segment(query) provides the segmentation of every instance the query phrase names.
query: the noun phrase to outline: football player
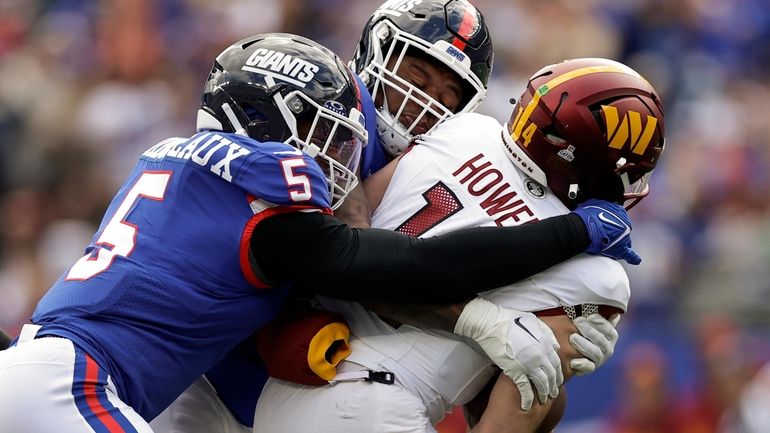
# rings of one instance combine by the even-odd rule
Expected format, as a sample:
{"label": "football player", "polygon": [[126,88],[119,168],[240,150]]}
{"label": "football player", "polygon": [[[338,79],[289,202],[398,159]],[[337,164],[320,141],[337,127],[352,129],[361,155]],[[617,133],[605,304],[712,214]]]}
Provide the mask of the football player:
{"label": "football player", "polygon": [[457,113],[474,111],[486,96],[489,77],[493,66],[493,48],[491,36],[482,13],[467,0],[429,0],[418,2],[391,1],[384,2],[371,16],[364,27],[350,65],[361,78],[375,101],[377,133],[380,145],[370,148],[371,154],[364,154],[362,177],[366,177],[383,166],[392,158],[402,153],[412,142],[416,135],[427,133],[442,121]]}
{"label": "football player", "polygon": [[471,296],[474,292],[518,280],[586,250],[623,257],[631,252],[629,235],[598,218],[613,208],[608,202],[601,211],[588,208],[524,227],[470,229],[422,241],[392,231],[352,229],[331,216],[355,184],[362,143],[366,138],[356,86],[344,64],[328,50],[309,40],[294,35],[268,34],[246,38],[228,47],[217,57],[205,85],[197,123],[199,132],[188,138],[170,138],[148,148],[112,201],[87,251],[44,295],[14,346],[0,353],[0,431],[24,433],[57,430],[72,432],[113,431],[150,432],[149,421],[237,344],[273,318],[291,291],[370,301],[451,302]]}
{"label": "football player", "polygon": [[[664,119],[659,96],[646,80],[626,65],[604,59],[575,59],[543,68],[532,76],[526,89],[505,126],[489,117],[471,113],[454,116],[423,137],[403,156],[370,178],[368,196],[378,202],[371,225],[417,236],[434,236],[464,227],[487,226],[518,226],[562,214],[600,198],[632,206],[648,193],[647,181],[664,148]],[[351,327],[351,353],[338,367],[333,386],[310,387],[270,378],[257,405],[254,432],[429,432],[455,405],[468,403],[496,373],[488,359],[491,344],[521,355],[527,350],[526,339],[502,344],[475,338],[478,331],[474,317],[510,318],[533,334],[525,335],[531,343],[548,335],[532,317],[512,315],[511,309],[534,312],[558,331],[565,377],[569,377],[578,369],[584,341],[572,326],[588,335],[590,322],[605,323],[627,310],[630,293],[628,278],[619,262],[602,257],[579,255],[521,282],[485,293],[465,306],[454,326],[444,332],[389,322],[358,304],[319,297],[322,307],[342,313]],[[494,392],[498,395],[475,429],[479,432],[532,432],[538,427],[549,410],[522,412],[519,405],[532,391],[527,380],[513,382],[503,375]],[[408,324],[426,313],[416,308],[400,306],[389,309],[377,304],[374,309]],[[393,374],[394,384],[371,382],[368,371],[384,371]],[[617,338],[616,331],[611,326],[603,331],[609,340]],[[550,430],[558,417],[545,427]],[[384,193],[377,187],[387,183]],[[542,397],[533,403],[539,408]]]}
{"label": "football player", "polygon": [[[489,77],[493,66],[493,48],[491,36],[482,12],[466,0],[427,0],[418,2],[390,1],[378,6],[365,25],[350,64],[374,100],[370,116],[368,104],[364,108],[369,124],[370,139],[362,154],[360,178],[364,179],[384,166],[394,157],[404,151],[417,135],[428,132],[442,121],[455,114],[475,110],[486,96]],[[337,216],[362,227],[370,224],[371,211],[362,189],[355,191]]]}
{"label": "football player", "polygon": [[[361,177],[366,178],[404,150],[417,134],[425,133],[455,113],[473,111],[485,97],[493,60],[492,40],[483,16],[479,10],[465,0],[428,0],[420,2],[387,1],[375,11],[366,24],[350,65],[362,79],[375,100],[374,107],[367,104],[368,94],[362,94],[370,139],[362,154]],[[216,429],[227,431],[247,431],[253,424],[253,409],[266,376],[251,341],[240,345],[179,398],[164,417],[170,418],[175,429],[188,432]],[[355,189],[335,215],[352,225],[366,228],[370,222],[370,209],[367,198]],[[585,372],[589,372],[595,363],[583,358]]]}
{"label": "football player", "polygon": [[[425,133],[453,114],[474,110],[485,98],[493,61],[493,49],[491,35],[481,12],[467,0],[427,0],[419,2],[391,1],[381,4],[367,20],[349,65],[365,88],[362,92],[362,110],[367,121],[368,143],[363,149],[359,176],[363,179],[380,169],[405,149],[417,134]],[[238,347],[179,399],[162,418],[169,419],[174,428],[184,432],[203,431],[216,428],[235,431],[249,431],[253,422],[254,407],[262,385],[267,377],[262,367],[249,360],[256,358],[252,341],[248,341]],[[335,211],[335,216],[355,227],[369,227],[371,218],[371,206],[360,185],[352,191],[342,206]],[[228,416],[231,411],[236,419]]]}

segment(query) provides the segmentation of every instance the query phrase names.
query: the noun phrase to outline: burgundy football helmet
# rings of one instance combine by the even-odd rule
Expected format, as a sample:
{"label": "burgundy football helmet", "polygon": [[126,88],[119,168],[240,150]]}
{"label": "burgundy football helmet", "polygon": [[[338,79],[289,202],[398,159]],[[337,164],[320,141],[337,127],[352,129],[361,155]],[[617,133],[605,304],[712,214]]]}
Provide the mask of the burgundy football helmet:
{"label": "burgundy football helmet", "polygon": [[622,63],[602,58],[584,58],[570,60],[544,67],[530,78],[527,88],[517,103],[503,134],[504,144],[512,161],[530,177],[549,187],[570,210],[585,199],[598,198],[624,204],[628,210],[649,193],[648,180],[664,149],[664,116],[660,99],[654,88],[638,73]]}

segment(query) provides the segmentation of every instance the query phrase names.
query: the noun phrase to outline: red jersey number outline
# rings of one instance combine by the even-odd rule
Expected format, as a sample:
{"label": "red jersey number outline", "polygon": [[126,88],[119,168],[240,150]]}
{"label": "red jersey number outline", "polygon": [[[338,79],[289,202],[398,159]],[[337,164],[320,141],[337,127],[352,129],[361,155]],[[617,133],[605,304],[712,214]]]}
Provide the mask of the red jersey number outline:
{"label": "red jersey number outline", "polygon": [[280,161],[286,183],[289,193],[289,198],[295,202],[303,202],[311,200],[312,196],[312,191],[309,177],[305,174],[297,174],[294,168],[306,167],[306,161],[301,157],[295,158],[287,158]]}

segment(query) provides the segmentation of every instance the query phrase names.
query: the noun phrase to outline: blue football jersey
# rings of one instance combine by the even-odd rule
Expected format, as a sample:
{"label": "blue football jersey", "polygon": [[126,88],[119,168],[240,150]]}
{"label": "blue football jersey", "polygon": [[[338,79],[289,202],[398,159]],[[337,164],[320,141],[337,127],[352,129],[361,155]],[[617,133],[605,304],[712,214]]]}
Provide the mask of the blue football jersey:
{"label": "blue football jersey", "polygon": [[148,421],[155,417],[197,378],[225,356],[227,352],[275,316],[288,293],[288,286],[268,287],[249,266],[249,238],[254,227],[268,215],[301,210],[331,212],[326,178],[315,161],[295,148],[282,143],[261,143],[243,136],[218,132],[202,132],[191,137],[165,140],[143,153],[132,173],[112,201],[85,255],[55,283],[37,305],[32,321],[43,326],[38,335],[66,336],[87,352],[110,374],[121,398]]}
{"label": "blue football jersey", "polygon": [[365,117],[366,127],[368,135],[368,142],[362,151],[360,167],[360,180],[363,180],[389,163],[391,159],[387,154],[379,139],[379,135],[377,131],[377,117],[376,110],[372,96],[358,75],[353,74],[358,84],[360,91],[362,106],[361,110]]}
{"label": "blue football jersey", "polygon": [[[247,356],[240,349],[230,353],[205,375],[216,390],[219,398],[227,406],[238,421],[247,426],[253,426],[254,410],[258,398],[268,376],[262,364],[248,359],[253,357]],[[360,176],[362,180],[385,166],[390,160],[379,140],[376,125],[377,118],[375,106],[372,97],[358,75],[352,74],[357,81],[362,105],[361,110],[364,115],[368,134],[368,143],[362,151],[360,166]]]}

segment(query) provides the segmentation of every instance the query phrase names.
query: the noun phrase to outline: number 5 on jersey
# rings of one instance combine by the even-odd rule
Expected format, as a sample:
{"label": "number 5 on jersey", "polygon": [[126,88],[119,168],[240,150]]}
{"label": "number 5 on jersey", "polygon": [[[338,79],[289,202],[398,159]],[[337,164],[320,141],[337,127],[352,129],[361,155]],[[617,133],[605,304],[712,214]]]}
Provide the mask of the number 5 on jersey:
{"label": "number 5 on jersey", "polygon": [[137,201],[142,198],[146,198],[159,201],[163,199],[172,172],[144,172],[139,178],[123,200],[97,240],[94,250],[80,258],[72,267],[67,275],[66,280],[86,280],[106,270],[117,256],[129,256],[135,247],[137,226],[126,221],[127,215]]}
{"label": "number 5 on jersey", "polygon": [[309,176],[302,174],[295,173],[295,168],[306,167],[306,163],[302,157],[297,158],[288,158],[280,161],[286,183],[289,189],[289,195],[292,200],[296,202],[302,202],[310,200],[312,197],[312,193]]}

